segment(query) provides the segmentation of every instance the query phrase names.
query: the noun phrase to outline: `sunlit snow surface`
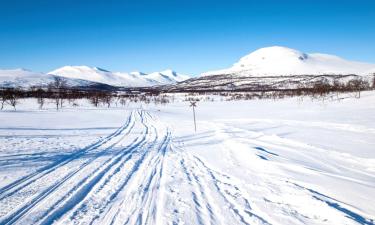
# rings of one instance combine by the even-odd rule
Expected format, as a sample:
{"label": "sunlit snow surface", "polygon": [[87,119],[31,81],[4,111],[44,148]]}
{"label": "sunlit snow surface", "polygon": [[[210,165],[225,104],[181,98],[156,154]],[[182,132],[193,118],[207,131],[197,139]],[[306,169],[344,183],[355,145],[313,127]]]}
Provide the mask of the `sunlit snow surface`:
{"label": "sunlit snow surface", "polygon": [[63,77],[67,82],[67,86],[74,87],[80,86],[81,87],[86,87],[92,85],[104,84],[119,87],[141,87],[158,85],[173,84],[188,79],[188,76],[177,73],[170,69],[159,72],[154,72],[149,74],[145,74],[140,72],[122,73],[124,72],[113,72],[102,69],[101,68],[84,66],[65,66],[48,73],[35,72],[24,69],[18,69],[4,70],[0,69],[0,87],[11,88],[22,87],[20,88],[41,87],[45,87],[54,81],[55,77]]}
{"label": "sunlit snow surface", "polygon": [[92,68],[87,66],[64,66],[48,73],[59,76],[67,78],[80,79],[95,82],[116,86],[131,87],[138,87],[158,85],[171,84],[188,79],[189,77],[185,75],[180,74],[170,69],[159,72],[155,72],[147,74],[140,72],[133,72],[129,73],[119,72],[113,72],[102,69],[96,67]]}
{"label": "sunlit snow surface", "polygon": [[191,107],[185,102],[177,101],[165,106],[131,104],[124,108],[94,108],[81,101],[78,108],[67,107],[57,113],[51,106],[46,110],[37,110],[36,100],[28,100],[22,103],[15,112],[8,108],[0,113],[0,224],[12,223],[21,224],[71,224],[75,223],[114,224],[375,224],[375,93],[367,92],[359,99],[345,97],[339,101],[312,101],[308,99],[261,100],[224,102],[198,102],[197,112],[198,130],[194,133]]}
{"label": "sunlit snow surface", "polygon": [[290,48],[278,46],[261,48],[243,57],[230,68],[222,70],[203,73],[203,75],[213,75],[228,74],[255,76],[306,75],[339,74],[344,75],[350,74],[363,75],[369,75],[375,73],[375,64],[352,61],[347,60],[334,55],[315,53],[309,54]]}

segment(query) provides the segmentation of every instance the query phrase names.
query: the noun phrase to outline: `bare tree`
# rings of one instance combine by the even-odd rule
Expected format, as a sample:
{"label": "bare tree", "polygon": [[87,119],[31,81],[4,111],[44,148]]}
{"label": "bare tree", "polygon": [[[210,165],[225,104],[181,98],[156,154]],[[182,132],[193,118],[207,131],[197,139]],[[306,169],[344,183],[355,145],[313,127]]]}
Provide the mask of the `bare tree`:
{"label": "bare tree", "polygon": [[100,97],[102,103],[107,105],[108,109],[109,108],[112,102],[112,97],[113,97],[111,93],[103,93],[101,97],[101,99]]}
{"label": "bare tree", "polygon": [[6,89],[1,92],[1,110],[3,109],[5,104],[9,104],[10,105],[16,110],[16,106],[18,103],[21,93],[21,91],[17,89],[11,88],[10,89]]}
{"label": "bare tree", "polygon": [[16,106],[18,103],[18,96],[16,95],[12,95],[10,99],[9,98],[9,103],[14,109],[16,112]]}
{"label": "bare tree", "polygon": [[57,110],[63,107],[64,99],[65,96],[64,95],[66,90],[67,84],[67,80],[61,77],[55,76],[53,82],[50,83],[48,87],[50,91],[54,92],[53,93],[52,97],[53,97],[56,107]]}
{"label": "bare tree", "polygon": [[45,101],[44,97],[41,96],[37,98],[37,102],[39,105],[39,109],[43,109],[44,103],[45,105]]}
{"label": "bare tree", "polygon": [[5,92],[3,91],[1,91],[1,97],[0,95],[1,101],[1,110],[3,110],[6,99]]}
{"label": "bare tree", "polygon": [[123,95],[120,99],[120,103],[123,107],[126,106],[127,101],[125,97]]}
{"label": "bare tree", "polygon": [[98,106],[100,102],[100,93],[98,92],[93,93],[89,98],[90,102],[90,103],[96,107],[98,107]]}
{"label": "bare tree", "polygon": [[43,109],[43,107],[45,103],[45,93],[43,89],[39,88],[35,90],[34,91],[35,95],[37,99],[37,103],[39,104],[39,109]]}

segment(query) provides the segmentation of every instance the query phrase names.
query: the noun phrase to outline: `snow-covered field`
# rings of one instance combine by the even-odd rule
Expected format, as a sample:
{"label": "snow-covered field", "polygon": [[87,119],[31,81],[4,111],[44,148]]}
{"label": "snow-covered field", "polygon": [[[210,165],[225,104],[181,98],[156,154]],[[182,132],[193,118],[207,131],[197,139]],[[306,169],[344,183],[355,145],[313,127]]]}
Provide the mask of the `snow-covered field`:
{"label": "snow-covered field", "polygon": [[36,100],[25,100],[16,112],[11,110],[0,111],[0,224],[74,224],[254,224],[375,224],[375,92],[365,92],[360,99],[346,98],[339,101],[312,101],[308,99],[293,98],[281,100],[226,101],[199,102],[197,109],[197,133],[194,132],[191,109],[188,103],[179,101],[163,106],[131,104],[125,108],[93,108],[84,103],[78,108],[67,107],[58,112],[53,109],[37,110]]}

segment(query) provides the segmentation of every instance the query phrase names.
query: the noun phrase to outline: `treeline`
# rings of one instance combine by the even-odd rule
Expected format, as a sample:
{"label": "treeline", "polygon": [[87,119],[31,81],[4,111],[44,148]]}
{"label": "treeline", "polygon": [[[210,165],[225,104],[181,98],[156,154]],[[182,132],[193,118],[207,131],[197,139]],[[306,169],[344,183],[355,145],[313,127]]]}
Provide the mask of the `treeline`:
{"label": "treeline", "polygon": [[[339,94],[340,93],[353,93],[355,97],[360,98],[362,91],[371,90],[375,90],[375,75],[374,78],[371,82],[362,78],[352,79],[345,82],[340,82],[337,80],[330,83],[328,79],[323,79],[318,81],[307,83],[302,83],[298,84],[296,88],[286,89],[288,88],[280,89],[265,89],[261,88],[257,89],[243,89],[216,91],[193,91],[189,92],[188,96],[211,95],[221,96],[223,100],[227,101],[238,100],[270,99],[282,99],[288,97],[308,96],[314,99],[323,99],[333,93]],[[206,98],[207,101],[213,101],[213,98]],[[185,101],[189,100],[192,97],[186,97]]]}
{"label": "treeline", "polygon": [[16,110],[16,106],[19,104],[21,99],[30,98],[35,98],[37,102],[39,109],[43,109],[47,103],[53,103],[57,111],[67,105],[75,107],[78,106],[78,100],[86,99],[92,106],[97,107],[125,106],[131,102],[141,102],[145,104],[149,104],[151,103],[164,105],[170,102],[172,99],[163,95],[156,95],[144,93],[140,94],[121,93],[105,91],[93,90],[87,91],[67,89],[63,90],[38,89],[34,90],[24,90],[16,88],[9,88],[0,90],[1,111],[7,104]]}
{"label": "treeline", "polygon": [[68,104],[74,107],[78,105],[77,100],[86,99],[92,105],[96,107],[104,106],[109,108],[114,105],[117,106],[125,106],[130,102],[141,102],[148,104],[152,102],[156,104],[167,104],[170,100],[167,96],[151,93],[126,93],[104,90],[86,90],[76,89],[68,87],[65,79],[57,77],[45,88],[39,87],[32,87],[28,90],[17,88],[8,88],[0,89],[1,111],[7,105],[11,106],[15,110],[21,99],[28,98],[36,98],[39,109],[43,109],[46,103],[53,103],[57,111]]}
{"label": "treeline", "polygon": [[184,93],[193,92],[197,93],[232,92],[265,92],[274,91],[305,90],[310,93],[322,91],[316,89],[323,89],[323,92],[330,91],[355,91],[359,87],[362,89],[372,89],[375,85],[375,74],[371,76],[360,76],[352,74],[354,75],[301,75],[279,76],[266,76],[262,77],[250,76],[226,76],[222,75],[202,77],[192,79],[170,86],[164,88],[165,91],[176,93]]}
{"label": "treeline", "polygon": [[[0,95],[1,111],[7,104],[15,109],[21,98],[36,98],[39,109],[43,109],[46,103],[53,103],[57,111],[62,108],[67,104],[73,106],[78,106],[77,100],[82,99],[87,99],[89,103],[95,107],[103,106],[108,108],[112,106],[125,106],[131,102],[141,102],[147,104],[151,103],[158,104],[166,104],[174,100],[174,95],[167,95],[157,91],[152,91],[145,92],[135,91],[123,92],[104,90],[89,90],[75,89],[68,87],[65,79],[57,77],[48,86],[43,88],[39,87],[33,87],[27,90],[16,88],[10,88],[0,89]],[[352,79],[345,82],[336,80],[332,82],[326,79],[312,82],[298,83],[297,88],[287,89],[270,89],[248,90],[244,89],[216,91],[196,91],[186,92],[189,96],[202,95],[218,95],[224,97],[227,101],[234,100],[269,99],[279,99],[287,97],[304,96],[310,96],[313,98],[323,98],[332,93],[346,93],[348,92],[355,93],[355,97],[361,97],[361,91],[375,89],[375,76],[371,82],[362,78]],[[213,99],[208,98],[205,100],[212,101]]]}
{"label": "treeline", "polygon": [[375,76],[371,83],[369,81],[362,78],[351,79],[346,82],[342,82],[335,80],[331,83],[326,79],[315,82],[311,85],[312,84],[300,84],[296,90],[297,95],[309,95],[316,96],[316,95],[320,96],[334,92],[339,92],[343,93],[348,92],[356,92],[360,98],[361,91],[370,90],[375,89]]}

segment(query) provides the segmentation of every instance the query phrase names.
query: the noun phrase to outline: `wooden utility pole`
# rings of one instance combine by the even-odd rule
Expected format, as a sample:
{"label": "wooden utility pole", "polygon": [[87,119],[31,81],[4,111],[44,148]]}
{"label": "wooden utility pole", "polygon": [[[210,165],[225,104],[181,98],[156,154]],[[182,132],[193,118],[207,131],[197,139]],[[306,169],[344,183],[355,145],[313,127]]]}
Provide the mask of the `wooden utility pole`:
{"label": "wooden utility pole", "polygon": [[196,101],[190,101],[190,107],[194,108],[193,109],[193,113],[194,123],[195,133],[196,131],[196,120],[195,113]]}

